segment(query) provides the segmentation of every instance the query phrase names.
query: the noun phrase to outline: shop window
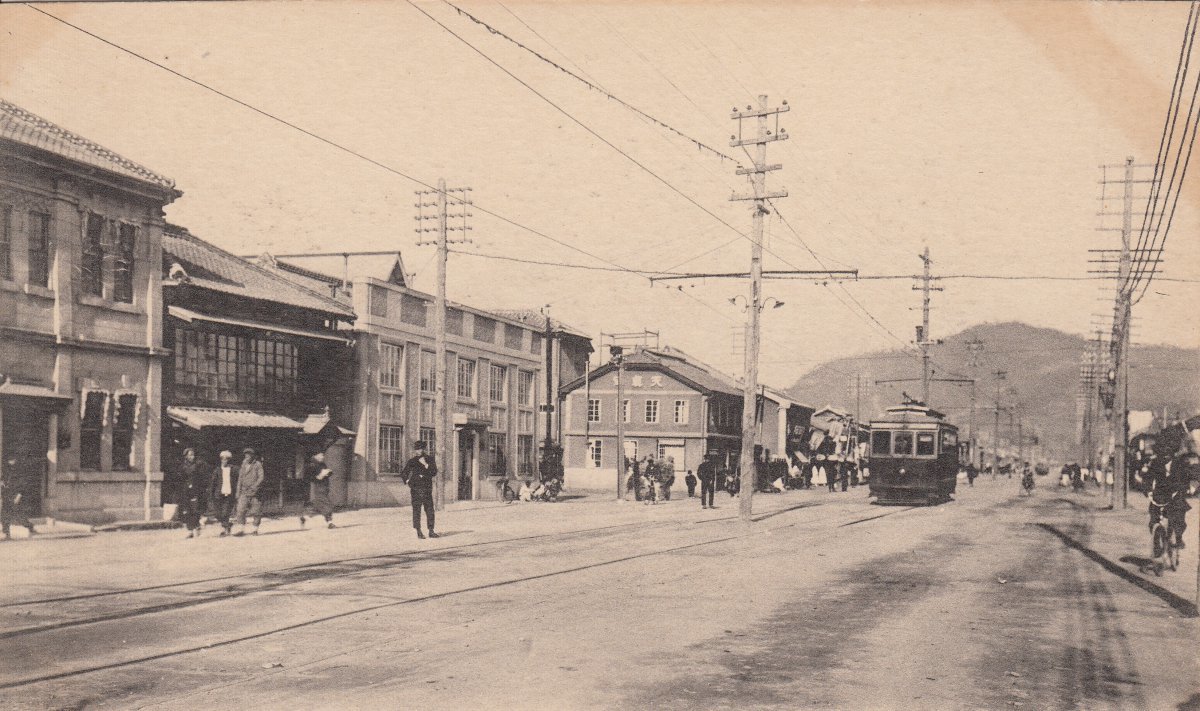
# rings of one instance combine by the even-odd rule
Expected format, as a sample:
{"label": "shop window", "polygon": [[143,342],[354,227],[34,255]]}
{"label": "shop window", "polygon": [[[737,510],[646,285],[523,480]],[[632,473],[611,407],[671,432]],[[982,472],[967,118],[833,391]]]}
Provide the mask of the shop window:
{"label": "shop window", "polygon": [[42,213],[30,213],[28,252],[29,258],[28,284],[33,286],[48,287],[51,259],[50,215]]}
{"label": "shop window", "polygon": [[82,245],[80,268],[81,272],[81,292],[86,295],[103,296],[103,264],[104,258],[103,235],[105,220],[100,216],[90,212],[86,219],[86,227]]}
{"label": "shop window", "polygon": [[108,399],[107,393],[90,391],[83,391],[83,415],[81,419],[80,446],[80,469],[96,471],[100,469],[101,444],[105,412]]}
{"label": "shop window", "polygon": [[379,451],[378,468],[380,473],[393,474],[399,474],[402,470],[404,463],[403,451],[404,445],[404,430],[403,426],[381,425],[379,429]]}
{"label": "shop window", "polygon": [[136,423],[138,396],[133,394],[123,394],[115,398],[114,403],[115,409],[113,419],[112,444],[112,470],[127,471],[132,469],[131,455]]}
{"label": "shop window", "polygon": [[120,223],[118,231],[116,258],[114,264],[114,278],[113,299],[118,302],[129,303],[133,302],[136,238],[136,228],[133,224]]}

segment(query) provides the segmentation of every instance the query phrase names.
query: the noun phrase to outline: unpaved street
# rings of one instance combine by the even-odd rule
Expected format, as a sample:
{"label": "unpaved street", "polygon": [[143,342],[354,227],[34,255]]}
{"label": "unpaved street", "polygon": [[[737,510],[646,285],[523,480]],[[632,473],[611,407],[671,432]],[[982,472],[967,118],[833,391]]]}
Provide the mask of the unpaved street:
{"label": "unpaved street", "polygon": [[[685,499],[654,507],[584,497],[557,505],[518,505],[444,514],[446,538],[416,542],[400,511],[351,512],[343,529],[297,531],[294,519],[269,522],[259,538],[178,540],[179,531],[108,534],[70,541],[20,541],[0,548],[7,571],[0,614],[0,703],[7,708],[204,708],[235,705],[247,708],[900,708],[1159,709],[1200,707],[1196,646],[1200,627],[1183,600],[1194,566],[1140,587],[1102,564],[1100,496],[1041,489],[1033,498],[1017,497],[1015,480],[984,480],[936,508],[872,507],[863,492],[796,492],[757,499],[758,521],[749,526],[735,520],[736,502],[722,495],[714,512]],[[18,571],[39,556],[47,563],[26,576]]]}

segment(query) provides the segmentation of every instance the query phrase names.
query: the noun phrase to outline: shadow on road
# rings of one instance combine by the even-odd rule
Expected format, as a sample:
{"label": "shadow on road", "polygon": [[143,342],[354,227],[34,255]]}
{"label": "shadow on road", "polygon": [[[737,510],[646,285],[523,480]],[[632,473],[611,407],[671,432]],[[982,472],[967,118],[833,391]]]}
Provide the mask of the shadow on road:
{"label": "shadow on road", "polygon": [[1077,541],[1052,525],[1044,523],[1037,523],[1036,525],[1059,538],[1068,546],[1078,551],[1110,572],[1161,599],[1181,614],[1190,617],[1200,616],[1195,604],[1164,588],[1146,579],[1127,570],[1123,567]]}

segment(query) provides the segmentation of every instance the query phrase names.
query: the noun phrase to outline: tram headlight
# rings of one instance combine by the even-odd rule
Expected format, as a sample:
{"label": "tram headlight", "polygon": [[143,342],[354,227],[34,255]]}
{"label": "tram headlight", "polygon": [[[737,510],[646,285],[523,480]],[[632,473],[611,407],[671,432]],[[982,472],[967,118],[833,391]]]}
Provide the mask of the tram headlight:
{"label": "tram headlight", "polygon": [[906,474],[906,469],[902,467],[899,470],[899,474],[902,475]]}

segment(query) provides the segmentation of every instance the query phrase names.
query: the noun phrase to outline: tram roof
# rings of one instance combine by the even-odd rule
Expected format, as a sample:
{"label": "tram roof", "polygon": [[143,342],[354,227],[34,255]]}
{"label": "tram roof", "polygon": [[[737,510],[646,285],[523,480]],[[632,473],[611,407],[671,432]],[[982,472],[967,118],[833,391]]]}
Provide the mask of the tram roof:
{"label": "tram roof", "polygon": [[920,403],[906,403],[899,405],[893,406],[886,409],[884,415],[871,420],[872,427],[889,424],[948,424],[945,419],[945,414]]}

